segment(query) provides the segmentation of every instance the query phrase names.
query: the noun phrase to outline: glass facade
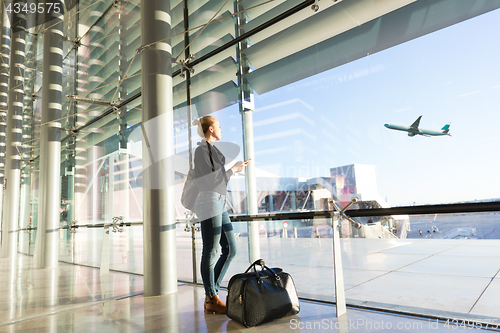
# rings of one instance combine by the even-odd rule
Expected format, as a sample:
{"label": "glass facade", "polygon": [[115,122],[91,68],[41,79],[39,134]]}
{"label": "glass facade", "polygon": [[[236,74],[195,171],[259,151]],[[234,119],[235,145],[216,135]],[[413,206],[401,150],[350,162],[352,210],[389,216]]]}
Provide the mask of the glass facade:
{"label": "glass facade", "polygon": [[[494,130],[500,104],[498,56],[500,11],[496,2],[477,2],[470,6],[452,1],[387,1],[381,6],[368,1],[322,2],[316,12],[308,1],[170,1],[170,11],[173,84],[174,142],[175,204],[178,280],[200,283],[201,236],[186,219],[190,216],[179,200],[199,137],[191,124],[194,118],[213,114],[220,122],[224,138],[219,147],[228,155],[229,165],[249,155],[244,147],[248,140],[253,141],[257,207],[253,207],[261,216],[330,210],[329,199],[344,207],[355,196],[361,201],[352,210],[389,209],[388,213],[352,216],[361,226],[360,230],[344,219],[340,231],[347,304],[393,310],[405,306],[416,314],[452,312],[500,319],[500,312],[483,305],[488,290],[498,290],[500,234],[498,209],[462,206],[500,202],[500,178],[497,171],[499,132]],[[140,1],[79,1],[64,14],[62,89],[59,261],[100,267],[108,255],[110,269],[143,275],[143,163]],[[272,266],[280,266],[293,275],[301,298],[334,302],[332,235],[332,219],[285,217],[279,220],[257,220],[261,256]],[[43,31],[49,24],[31,26],[26,37],[23,128],[20,193],[18,252],[33,255],[38,222],[41,109]],[[229,184],[230,212],[233,217],[239,252],[224,281],[247,268],[249,255],[249,226],[237,218],[251,213],[245,174],[233,175]],[[452,204],[456,212],[426,214],[430,206]],[[252,113],[253,136],[249,137],[243,120],[245,111]],[[467,290],[451,308],[447,301],[458,290]],[[125,222],[113,233],[113,217]],[[411,213],[400,212],[401,207],[412,208]],[[109,252],[103,245],[109,236]]]}

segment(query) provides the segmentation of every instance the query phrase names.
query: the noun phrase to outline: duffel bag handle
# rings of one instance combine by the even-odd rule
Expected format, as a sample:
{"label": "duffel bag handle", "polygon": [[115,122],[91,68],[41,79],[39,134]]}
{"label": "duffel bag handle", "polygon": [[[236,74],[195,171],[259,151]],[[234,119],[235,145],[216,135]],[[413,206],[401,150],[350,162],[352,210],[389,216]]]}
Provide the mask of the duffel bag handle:
{"label": "duffel bag handle", "polygon": [[255,261],[247,268],[248,269],[244,272],[247,273],[249,272],[251,268],[254,268],[254,271],[256,271],[255,266],[257,265],[261,266],[262,271],[263,270],[265,266],[265,263],[263,259],[259,259]]}
{"label": "duffel bag handle", "polygon": [[278,274],[276,274],[274,270],[265,265],[265,263],[263,259],[258,259],[251,264],[245,272],[246,273],[248,273],[252,267],[254,270],[256,276],[259,283],[263,283],[262,282],[260,275],[259,276],[258,272],[255,267],[256,266],[258,265],[261,266],[261,270],[267,269],[268,270],[273,274],[277,281],[281,279]]}

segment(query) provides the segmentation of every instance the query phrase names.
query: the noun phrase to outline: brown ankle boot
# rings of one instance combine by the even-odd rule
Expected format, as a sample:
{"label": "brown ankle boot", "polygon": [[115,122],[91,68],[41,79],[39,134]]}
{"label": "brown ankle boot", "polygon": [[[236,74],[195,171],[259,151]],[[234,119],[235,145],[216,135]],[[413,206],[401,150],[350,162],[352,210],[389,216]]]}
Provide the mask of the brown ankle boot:
{"label": "brown ankle boot", "polygon": [[207,305],[212,302],[211,301],[211,300],[209,296],[206,296],[205,298],[204,305],[204,309],[207,310]]}
{"label": "brown ankle boot", "polygon": [[205,310],[208,312],[220,314],[226,314],[226,306],[224,302],[221,301],[217,294],[215,296],[210,299],[211,298],[208,298],[208,302],[204,303],[206,304]]}
{"label": "brown ankle boot", "polygon": [[214,298],[211,299],[215,302],[214,299],[216,300],[218,304],[223,305],[221,306],[226,307],[226,304],[220,299],[218,295],[215,295]]}

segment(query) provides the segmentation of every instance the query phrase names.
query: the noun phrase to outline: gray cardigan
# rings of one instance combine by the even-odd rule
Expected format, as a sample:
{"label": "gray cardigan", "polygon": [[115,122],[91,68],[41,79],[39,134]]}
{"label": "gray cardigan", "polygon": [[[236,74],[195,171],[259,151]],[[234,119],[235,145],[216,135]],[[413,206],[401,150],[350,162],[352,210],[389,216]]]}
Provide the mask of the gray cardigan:
{"label": "gray cardigan", "polygon": [[[196,183],[201,191],[214,191],[226,196],[227,194],[227,186],[226,179],[228,182],[233,173],[231,169],[227,171],[225,169],[225,157],[219,149],[205,140],[203,140],[197,144],[199,145],[195,151],[194,164],[195,162],[195,169]],[[215,172],[212,171],[212,163],[210,157],[210,150],[212,154],[213,165]],[[226,177],[223,176],[225,172]]]}

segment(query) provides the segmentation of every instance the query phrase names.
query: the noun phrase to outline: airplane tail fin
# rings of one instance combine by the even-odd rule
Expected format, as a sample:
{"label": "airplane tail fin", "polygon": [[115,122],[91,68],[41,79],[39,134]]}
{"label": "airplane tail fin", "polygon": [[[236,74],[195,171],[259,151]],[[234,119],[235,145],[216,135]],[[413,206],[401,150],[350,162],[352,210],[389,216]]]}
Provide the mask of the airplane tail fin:
{"label": "airplane tail fin", "polygon": [[447,123],[442,129],[444,134],[445,133],[448,134],[449,133],[450,125],[451,127],[451,122]]}

